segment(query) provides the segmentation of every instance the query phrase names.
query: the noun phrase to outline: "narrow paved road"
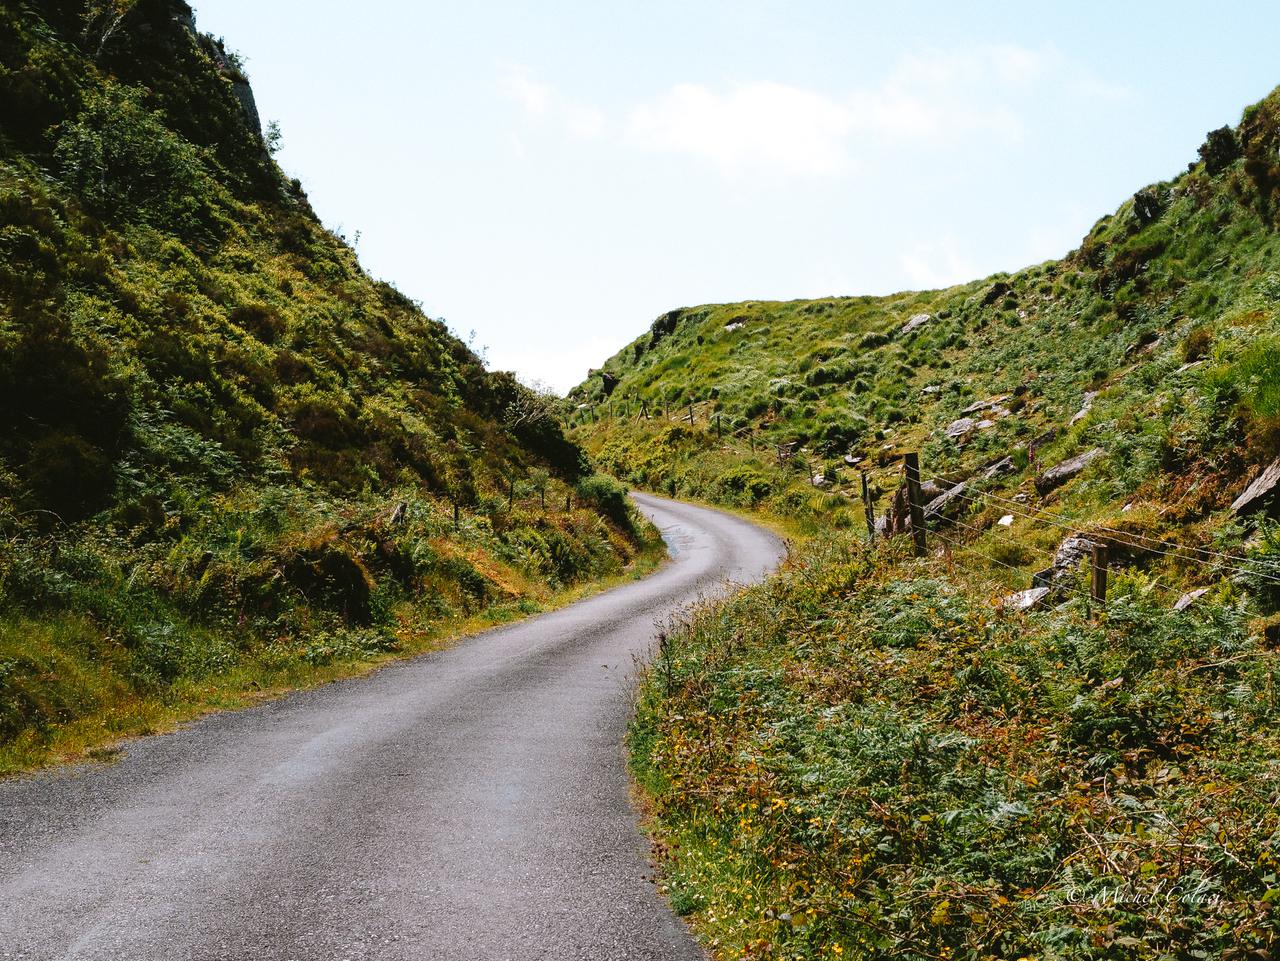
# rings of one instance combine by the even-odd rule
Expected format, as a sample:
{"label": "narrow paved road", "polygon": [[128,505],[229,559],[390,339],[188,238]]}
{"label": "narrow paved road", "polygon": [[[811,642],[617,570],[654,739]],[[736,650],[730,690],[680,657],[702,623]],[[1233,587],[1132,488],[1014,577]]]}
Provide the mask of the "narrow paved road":
{"label": "narrow paved road", "polygon": [[358,961],[697,959],[703,955],[655,892],[646,844],[636,828],[622,746],[634,675],[634,657],[648,649],[658,620],[701,595],[758,579],[781,559],[776,538],[734,517],[653,497],[637,496],[640,506],[664,532],[675,560],[655,575],[564,609],[478,636],[450,650],[395,664],[367,677],[293,695],[244,711],[212,716],[176,733],[139,740],[112,766],[85,765],[0,784],[0,958],[144,961]]}

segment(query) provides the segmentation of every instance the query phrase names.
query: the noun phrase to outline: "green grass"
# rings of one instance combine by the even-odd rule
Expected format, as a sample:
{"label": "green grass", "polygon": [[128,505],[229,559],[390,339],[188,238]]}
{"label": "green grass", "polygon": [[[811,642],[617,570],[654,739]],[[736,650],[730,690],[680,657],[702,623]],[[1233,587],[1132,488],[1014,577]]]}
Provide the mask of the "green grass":
{"label": "green grass", "polygon": [[[1280,90],[1247,112],[1239,128],[1216,131],[1185,175],[1140,191],[1061,260],[943,290],[807,301],[706,305],[669,312],[573,392],[574,433],[603,469],[634,485],[785,519],[802,547],[779,578],[675,624],[644,679],[631,734],[632,765],[648,796],[669,899],[722,958],[1240,958],[1275,954],[1277,899],[1275,792],[1278,536],[1272,520],[1235,517],[1229,507],[1259,468],[1280,454],[1279,162]],[[926,480],[967,481],[969,500],[931,535],[927,558],[912,561],[899,542],[868,547],[860,496],[863,470],[881,514],[903,482],[902,454],[918,451]],[[1000,599],[1029,585],[1073,531],[1111,544],[1111,586],[1105,614],[1090,607],[1085,569],[1066,572],[1065,589],[1044,613],[1011,614]],[[1036,484],[1047,468],[1098,446],[1105,455],[1061,487]],[[945,429],[965,416],[992,421],[956,440]],[[1193,587],[1208,592],[1183,614],[1170,607]],[[987,480],[983,468],[1007,456],[1013,469]],[[919,313],[931,318],[910,335],[901,329]]]}
{"label": "green grass", "polygon": [[1115,589],[1103,619],[1090,618],[1081,601],[1047,613],[1008,616],[991,611],[986,594],[936,561],[908,562],[892,547],[873,554],[855,537],[829,536],[802,549],[782,576],[677,623],[644,679],[630,736],[633,768],[648,797],[669,899],[723,958],[1088,958],[1249,957],[1272,952],[1280,932],[1273,907],[1278,887],[1274,766],[1280,657],[1248,629],[1248,609],[1235,598],[1176,614],[1131,583]]}
{"label": "green grass", "polygon": [[186,29],[166,3],[119,3],[120,29],[108,33],[99,3],[7,5],[0,13],[0,688],[0,755],[11,768],[143,729],[250,688],[297,684],[409,650],[477,618],[506,617],[622,573],[649,547],[613,481],[593,474],[581,449],[564,436],[559,404],[484,366],[471,350],[392,286],[370,279],[345,241],[319,224],[299,183],[283,176],[230,86],[221,42]]}

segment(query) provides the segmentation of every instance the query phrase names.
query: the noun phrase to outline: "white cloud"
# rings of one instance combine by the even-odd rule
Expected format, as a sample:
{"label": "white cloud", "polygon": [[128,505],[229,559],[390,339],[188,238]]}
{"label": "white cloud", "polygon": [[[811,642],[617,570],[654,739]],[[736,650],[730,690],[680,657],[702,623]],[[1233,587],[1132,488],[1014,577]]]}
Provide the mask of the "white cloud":
{"label": "white cloud", "polygon": [[520,105],[525,124],[560,131],[583,141],[615,136],[634,149],[690,157],[734,179],[760,173],[786,177],[832,178],[854,172],[875,146],[922,146],[944,151],[976,136],[1014,145],[1024,137],[1024,118],[1045,107],[1046,92],[1063,93],[1082,101],[1103,97],[1113,100],[1128,96],[1126,89],[1110,86],[1051,47],[1034,49],[1004,43],[960,51],[926,50],[901,58],[879,82],[835,94],[761,79],[716,86],[694,83],[679,83],[608,118],[599,109],[570,98],[517,64],[503,67],[501,87],[506,95]]}
{"label": "white cloud", "polygon": [[510,64],[503,67],[500,80],[500,88],[507,97],[520,105],[525,122],[533,124],[553,125],[566,131],[576,139],[595,139],[603,134],[605,126],[604,117],[597,109],[574,101],[565,97],[551,85],[535,79],[528,69],[519,65]]}
{"label": "white cloud", "polygon": [[829,174],[841,171],[849,164],[844,142],[853,121],[846,106],[818,93],[775,83],[759,82],[739,85],[723,94],[695,84],[679,84],[654,101],[634,108],[627,129],[631,142],[656,150],[692,155],[730,172],[763,167],[790,174]]}
{"label": "white cloud", "polygon": [[784,175],[830,176],[854,170],[868,143],[917,143],[942,148],[973,136],[993,137],[1010,144],[1023,137],[1023,114],[1043,107],[1036,101],[1046,84],[1084,96],[1106,90],[1113,96],[1124,96],[1122,88],[1110,88],[1051,48],[1031,49],[1010,45],[995,45],[962,52],[929,51],[905,57],[878,83],[836,95],[770,82],[738,83],[720,91],[701,84],[681,84],[632,109],[627,129],[629,142],[647,149],[695,157],[732,176],[747,171],[766,171]]}

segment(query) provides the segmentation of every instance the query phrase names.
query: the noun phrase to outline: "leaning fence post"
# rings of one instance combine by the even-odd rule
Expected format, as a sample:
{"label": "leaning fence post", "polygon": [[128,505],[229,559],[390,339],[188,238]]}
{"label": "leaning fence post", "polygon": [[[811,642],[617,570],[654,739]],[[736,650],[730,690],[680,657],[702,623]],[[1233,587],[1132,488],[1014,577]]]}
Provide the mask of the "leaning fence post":
{"label": "leaning fence post", "polygon": [[693,402],[689,400],[688,409],[688,417],[690,426],[693,427],[695,423],[694,411]]}
{"label": "leaning fence post", "polygon": [[1101,607],[1105,605],[1107,587],[1108,565],[1108,546],[1103,543],[1098,543],[1093,546],[1091,570],[1091,595],[1092,601]]}
{"label": "leaning fence post", "polygon": [[867,471],[861,471],[861,479],[862,497],[866,522],[870,541],[875,542],[875,527],[874,511],[870,489]]}
{"label": "leaning fence post", "polygon": [[916,452],[905,453],[904,459],[911,524],[916,556],[924,556],[927,551],[927,545],[920,477],[919,456]]}

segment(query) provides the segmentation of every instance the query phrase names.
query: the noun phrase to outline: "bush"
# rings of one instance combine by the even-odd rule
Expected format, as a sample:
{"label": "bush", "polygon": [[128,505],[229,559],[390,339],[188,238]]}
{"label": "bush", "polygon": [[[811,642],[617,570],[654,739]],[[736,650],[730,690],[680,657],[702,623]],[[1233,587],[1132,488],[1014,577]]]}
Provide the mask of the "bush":
{"label": "bush", "polygon": [[609,476],[597,473],[589,475],[578,482],[576,492],[579,500],[594,507],[624,530],[634,531],[634,524],[627,488],[621,483]]}
{"label": "bush", "polygon": [[1206,172],[1215,177],[1242,156],[1241,145],[1235,132],[1230,126],[1224,126],[1208,133],[1206,140],[1198,150],[1199,158],[1205,164]]}

